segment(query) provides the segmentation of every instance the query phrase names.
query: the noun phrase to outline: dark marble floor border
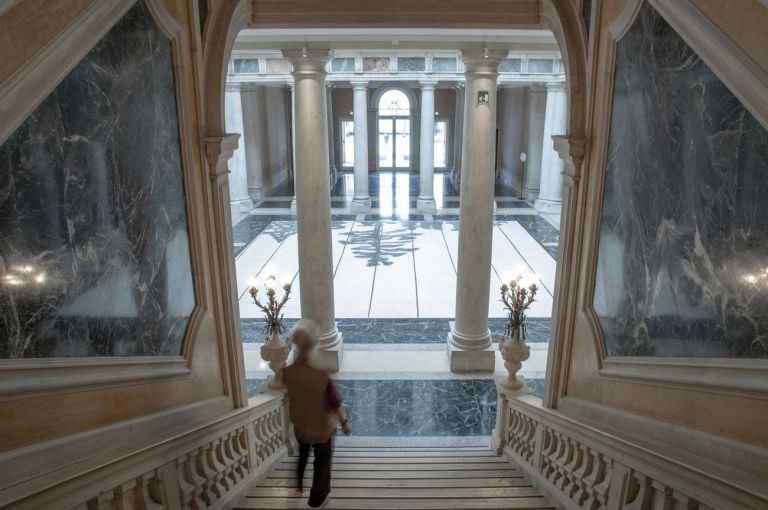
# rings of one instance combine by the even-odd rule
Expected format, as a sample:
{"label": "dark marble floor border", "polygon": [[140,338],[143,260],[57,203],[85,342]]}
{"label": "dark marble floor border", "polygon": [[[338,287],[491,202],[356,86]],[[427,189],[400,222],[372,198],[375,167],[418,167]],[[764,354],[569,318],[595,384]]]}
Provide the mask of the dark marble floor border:
{"label": "dark marble floor border", "polygon": [[[420,319],[416,318],[396,319],[373,318],[369,319],[350,319],[338,318],[337,327],[342,332],[345,344],[436,344],[445,343],[449,330],[449,321],[454,319]],[[548,343],[550,338],[550,318],[527,318],[526,339],[532,343]],[[264,342],[263,318],[242,318],[241,323],[241,333],[243,342]],[[498,342],[498,338],[503,335],[507,319],[499,318],[491,318],[488,323],[494,342]],[[292,327],[296,320],[285,319],[286,328]]]}
{"label": "dark marble floor border", "polygon": [[[334,381],[342,396],[344,407],[354,435],[367,436],[433,437],[438,436],[475,436],[490,435],[495,424],[497,395],[494,380],[346,380],[342,377]],[[528,381],[532,394],[541,398],[543,394],[544,379],[533,379]],[[249,397],[258,394],[263,383],[261,379],[249,379],[247,385]]]}

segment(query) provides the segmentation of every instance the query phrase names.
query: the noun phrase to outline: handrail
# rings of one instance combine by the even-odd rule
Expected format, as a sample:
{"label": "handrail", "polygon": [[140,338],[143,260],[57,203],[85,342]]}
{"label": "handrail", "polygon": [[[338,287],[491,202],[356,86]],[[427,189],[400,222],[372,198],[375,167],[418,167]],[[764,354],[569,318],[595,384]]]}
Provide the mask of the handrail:
{"label": "handrail", "polygon": [[[717,508],[759,509],[768,507],[768,494],[749,490],[690,463],[672,451],[658,451],[632,441],[630,433],[623,438],[600,429],[596,425],[542,406],[541,400],[525,395],[516,395],[497,384],[498,396],[496,426],[491,440],[498,454],[504,453],[516,460],[535,482],[565,509],[608,510],[640,509],[645,510],[687,509],[710,510]],[[752,477],[750,473],[744,473],[744,478]]]}
{"label": "handrail", "polygon": [[163,440],[99,467],[68,478],[55,485],[17,501],[0,501],[0,506],[20,509],[57,508],[82,510],[100,508],[145,508],[149,510],[159,510],[225,508],[256,478],[268,470],[272,464],[292,449],[292,432],[287,412],[287,399],[283,393],[269,392],[251,398],[247,407],[238,409],[183,432],[169,433]]}

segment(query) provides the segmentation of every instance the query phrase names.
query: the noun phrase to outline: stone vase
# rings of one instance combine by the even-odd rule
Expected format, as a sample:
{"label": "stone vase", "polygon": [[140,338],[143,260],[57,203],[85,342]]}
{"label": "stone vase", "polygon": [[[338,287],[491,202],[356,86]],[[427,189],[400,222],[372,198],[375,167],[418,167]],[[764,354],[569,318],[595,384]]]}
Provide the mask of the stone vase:
{"label": "stone vase", "polygon": [[507,379],[502,386],[510,390],[522,390],[526,385],[523,377],[516,374],[522,367],[522,362],[528,360],[530,356],[530,347],[526,344],[521,332],[521,328],[515,328],[512,332],[511,337],[507,339],[503,337],[500,340],[499,347],[501,355],[505,362],[505,367],[509,373]]}
{"label": "stone vase", "polygon": [[260,353],[263,360],[269,363],[269,367],[275,373],[274,377],[267,384],[268,387],[274,389],[280,389],[284,388],[283,373],[290,350],[289,345],[283,340],[279,334],[275,332],[265,344],[261,348]]}

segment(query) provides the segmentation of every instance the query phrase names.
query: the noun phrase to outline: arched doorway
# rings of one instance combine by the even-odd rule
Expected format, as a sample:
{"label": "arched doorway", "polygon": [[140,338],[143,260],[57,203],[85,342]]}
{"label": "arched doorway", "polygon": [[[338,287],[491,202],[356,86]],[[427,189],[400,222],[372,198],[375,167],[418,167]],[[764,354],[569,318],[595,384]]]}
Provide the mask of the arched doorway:
{"label": "arched doorway", "polygon": [[377,103],[377,165],[380,170],[408,170],[411,166],[411,101],[403,91],[395,88],[391,88],[382,93]]}
{"label": "arched doorway", "polygon": [[[587,180],[582,173],[582,163],[587,147],[585,121],[589,107],[586,76],[587,64],[587,35],[577,4],[571,0],[541,0],[538,5],[538,13],[527,18],[516,16],[512,7],[503,6],[505,20],[488,14],[496,8],[492,2],[459,3],[457,12],[434,13],[436,17],[428,23],[434,27],[462,25],[495,28],[506,26],[536,29],[544,26],[554,33],[562,54],[568,82],[568,128],[566,137],[559,137],[556,148],[567,162],[564,174],[563,205],[561,219],[562,231],[554,288],[555,314],[553,318],[551,348],[555,355],[549,357],[548,372],[553,372],[547,382],[544,407],[556,407],[558,398],[564,394],[558,368],[561,362],[563,345],[574,325],[564,317],[575,301],[575,281],[582,258],[574,242],[581,227],[580,220],[584,212],[584,187],[579,184]],[[261,0],[241,0],[217,3],[209,14],[203,32],[203,66],[204,82],[202,86],[204,121],[201,132],[207,140],[232,143],[225,134],[223,104],[226,67],[237,31],[247,26],[266,28],[276,26],[290,26],[294,28],[307,28],[305,20],[313,20],[313,26],[338,26],[338,18],[330,19],[317,12],[302,13],[288,10],[261,17],[253,12]],[[212,150],[206,146],[209,169],[216,186],[212,202],[216,217],[222,220],[215,226],[218,236],[223,238],[216,255],[224,273],[234,274],[231,248],[226,241],[231,239],[231,230],[227,224],[229,210],[225,151]],[[418,9],[418,2],[392,16],[388,13],[369,9],[371,2],[363,0],[353,7],[330,1],[327,7],[343,11],[347,20],[342,25],[351,28],[380,26],[403,27],[403,17]],[[221,327],[232,333],[228,350],[235,353],[239,339],[236,321],[236,299],[225,300]],[[224,293],[234,297],[233,289],[224,289]],[[409,28],[419,22],[410,21]],[[221,161],[218,169],[211,168]]]}

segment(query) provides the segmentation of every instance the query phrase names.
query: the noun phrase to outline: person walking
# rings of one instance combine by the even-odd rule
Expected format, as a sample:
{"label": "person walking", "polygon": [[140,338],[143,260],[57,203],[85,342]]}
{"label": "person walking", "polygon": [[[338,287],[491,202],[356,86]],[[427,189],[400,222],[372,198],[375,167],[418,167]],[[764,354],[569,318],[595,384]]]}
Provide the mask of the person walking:
{"label": "person walking", "polygon": [[335,386],[326,372],[311,365],[311,357],[316,343],[315,326],[313,322],[303,318],[293,329],[291,337],[297,351],[294,362],[284,370],[284,380],[287,390],[289,405],[289,414],[299,445],[299,456],[297,470],[297,485],[300,493],[303,489],[304,474],[310,451],[314,449],[314,475],[308,503],[311,508],[322,508],[328,503],[331,483],[331,464],[333,445],[333,438],[339,423],[344,433],[349,435],[350,429],[341,406],[341,398]]}

